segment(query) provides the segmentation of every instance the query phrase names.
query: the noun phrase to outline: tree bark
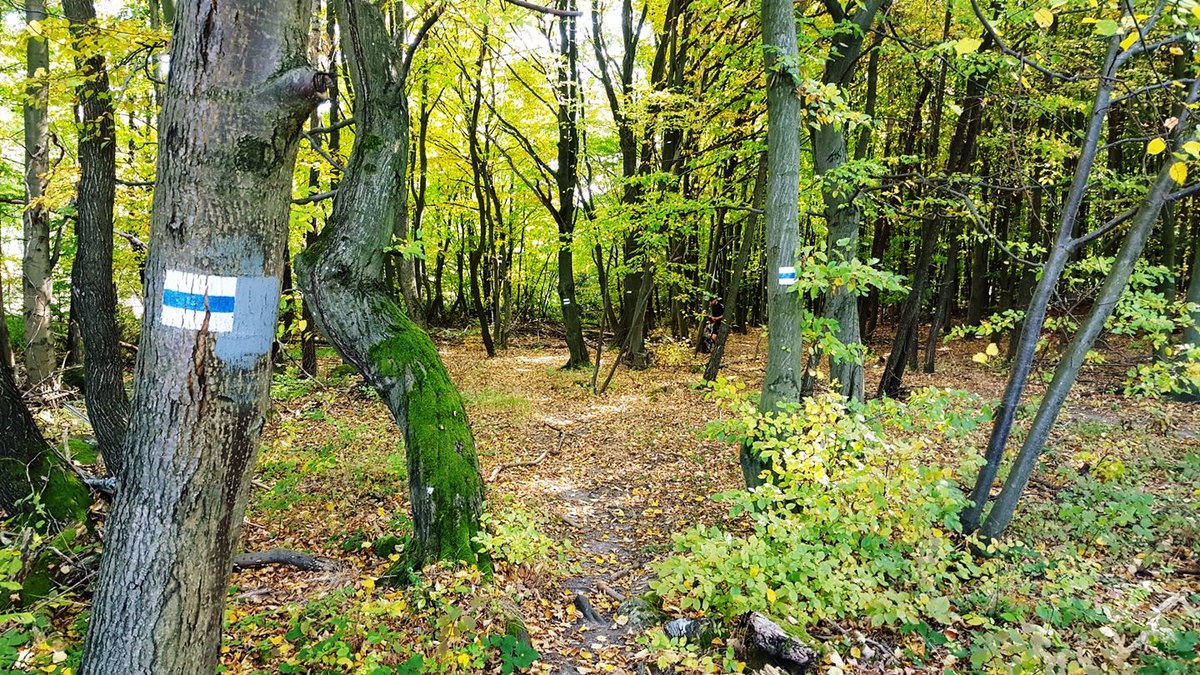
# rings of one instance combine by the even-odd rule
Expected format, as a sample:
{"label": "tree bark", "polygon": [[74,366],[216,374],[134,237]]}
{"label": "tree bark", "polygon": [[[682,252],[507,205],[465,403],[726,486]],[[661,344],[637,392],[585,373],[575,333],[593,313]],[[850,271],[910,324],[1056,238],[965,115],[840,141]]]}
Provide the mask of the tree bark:
{"label": "tree bark", "polygon": [[[106,468],[113,475],[121,475],[123,445],[129,417],[129,401],[124,387],[122,354],[116,318],[117,295],[113,277],[113,214],[116,178],[116,138],[107,67],[103,55],[97,54],[76,59],[76,68],[83,80],[76,90],[81,113],[78,146],[80,173],[76,199],[77,220],[76,224],[77,250],[72,275],[72,308],[79,323],[86,354],[84,361],[88,417],[95,432]],[[63,0],[62,7],[69,21],[76,50],[83,52],[86,41],[97,33],[93,0]]]}
{"label": "tree bark", "polygon": [[[777,412],[780,406],[799,402],[802,368],[802,308],[798,296],[788,291],[794,281],[799,235],[800,100],[795,94],[795,61],[798,57],[797,33],[792,3],[788,0],[762,0],[764,56],[768,80],[767,105],[767,177],[764,206],[768,326],[768,352],[760,409],[764,412]],[[770,466],[748,446],[742,446],[740,460],[747,488],[763,483],[762,473]]]}
{"label": "tree bark", "polygon": [[147,298],[123,472],[111,513],[81,670],[84,675],[209,675],[216,669],[230,562],[238,537],[269,391],[270,351],[279,299],[295,157],[302,125],[329,85],[328,77],[304,65],[311,5],[309,1],[198,0],[179,12],[172,48],[172,67],[160,122],[160,150],[152,216]]}
{"label": "tree bark", "polygon": [[[41,28],[31,31],[26,48],[26,71],[29,79],[24,107],[24,125],[26,209],[23,215],[24,251],[22,267],[23,276],[24,352],[29,387],[49,386],[57,364],[51,324],[51,309],[53,301],[52,258],[50,238],[49,211],[42,201],[49,171],[49,46]],[[47,17],[45,0],[26,0],[26,23],[43,22]]]}
{"label": "tree bark", "polygon": [[332,213],[319,240],[298,257],[296,264],[300,286],[311,303],[316,324],[344,358],[355,366],[379,393],[405,435],[414,536],[397,574],[435,560],[476,560],[474,536],[478,531],[484,493],[473,439],[462,400],[430,338],[406,316],[384,284],[384,249],[391,240],[391,217],[404,201],[409,133],[409,117],[404,86],[408,65],[389,38],[381,11],[365,0],[336,0],[335,5],[341,27],[342,47],[348,58],[354,91],[357,140],[333,206]]}
{"label": "tree bark", "polygon": [[[822,178],[822,193],[828,230],[827,242],[830,262],[852,261],[857,255],[862,212],[854,197],[854,186],[835,183],[831,175],[846,164],[849,159],[845,130],[837,124],[827,123],[820,126],[812,134],[813,161],[815,170]],[[843,8],[836,9],[835,23],[852,22],[852,27],[844,26],[840,28],[825,64],[824,82],[845,87],[853,73],[862,51],[864,38],[885,0],[867,0],[849,17]],[[843,286],[827,292],[824,316],[837,322],[839,341],[850,348],[861,344],[857,297]],[[837,381],[840,393],[847,398],[861,401],[864,397],[863,366],[859,358],[832,360],[830,372],[831,379]],[[830,0],[826,6],[837,7],[838,2]]]}
{"label": "tree bark", "polygon": [[[560,54],[557,88],[558,106],[558,154],[555,175],[558,198],[556,217],[558,229],[558,288],[569,355],[565,368],[583,368],[590,365],[590,358],[582,332],[582,313],[575,290],[573,250],[580,141],[579,134],[581,101],[580,97],[576,17],[563,15],[558,17],[559,46]],[[576,0],[558,0],[559,9],[569,12],[575,12]]]}
{"label": "tree bark", "polygon": [[978,530],[1013,425],[1023,392],[1031,372],[1038,342],[1052,295],[1073,251],[1073,234],[1099,148],[1100,140],[1110,108],[1112,93],[1116,80],[1120,35],[1110,39],[1088,124],[1070,188],[1064,201],[1057,232],[1042,268],[1042,273],[1026,311],[1003,397],[995,413],[995,419],[985,454],[985,465],[981,468],[971,495],[972,503],[961,516],[964,531],[969,533]]}

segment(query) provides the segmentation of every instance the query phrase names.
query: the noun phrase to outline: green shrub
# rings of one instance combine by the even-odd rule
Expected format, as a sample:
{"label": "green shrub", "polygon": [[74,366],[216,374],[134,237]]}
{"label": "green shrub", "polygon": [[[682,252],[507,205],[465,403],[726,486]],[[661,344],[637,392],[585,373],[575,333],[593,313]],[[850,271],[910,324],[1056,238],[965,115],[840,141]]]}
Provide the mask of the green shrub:
{"label": "green shrub", "polygon": [[867,618],[875,625],[916,623],[924,617],[946,624],[954,620],[949,597],[961,581],[977,576],[980,570],[967,552],[951,537],[960,530],[959,513],[968,502],[949,469],[929,464],[921,440],[886,440],[862,413],[849,410],[844,400],[833,394],[813,397],[783,412],[762,414],[732,387],[718,384],[716,392],[734,414],[712,426],[711,434],[723,440],[748,445],[774,465],[763,487],[720,495],[739,519],[731,529],[696,527],[675,537],[676,555],[659,564],[653,589],[677,607],[731,618],[747,611],[761,611],[804,629],[824,619]]}

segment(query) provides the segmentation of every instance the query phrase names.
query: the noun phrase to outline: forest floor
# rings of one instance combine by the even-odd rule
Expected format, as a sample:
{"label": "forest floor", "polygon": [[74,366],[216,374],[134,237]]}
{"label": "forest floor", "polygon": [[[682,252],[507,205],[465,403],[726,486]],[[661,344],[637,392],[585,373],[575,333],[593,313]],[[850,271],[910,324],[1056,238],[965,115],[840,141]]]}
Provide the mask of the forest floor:
{"label": "forest floor", "polygon": [[[235,572],[229,604],[223,662],[228,673],[313,672],[419,672],[423,670],[477,672],[522,662],[512,646],[486,642],[516,612],[522,617],[540,658],[531,670],[542,673],[638,672],[655,658],[647,640],[617,611],[619,600],[647,592],[652,563],[670,553],[673,535],[695,525],[726,522],[727,507],[711,499],[712,494],[742,486],[736,448],[704,437],[705,425],[723,414],[698,385],[704,359],[680,343],[657,343],[656,365],[645,371],[620,370],[605,395],[590,393],[591,371],[561,371],[566,355],[553,336],[524,335],[491,360],[469,337],[443,334],[441,352],[466,400],[487,485],[491,528],[506,533],[497,543],[507,560],[489,580],[469,570],[436,569],[410,590],[377,589],[373,580],[395,559],[396,535],[407,530],[405,463],[401,440],[383,404],[337,359],[325,359],[321,382],[279,377],[272,391],[274,413],[266,430],[244,533],[245,550],[291,547],[337,560],[336,572],[308,572],[280,567]],[[1140,453],[1190,460],[1200,448],[1200,412],[1195,405],[1125,399],[1113,391],[1116,380],[1092,368],[1076,390],[1052,443],[1068,447],[1063,465],[1077,469],[1091,456],[1071,455],[1071,449],[1113,453],[1132,464]],[[975,391],[989,401],[998,398],[1004,378],[997,366],[972,362],[980,342],[958,342],[942,349],[937,375],[909,374],[907,386],[948,386]],[[757,331],[732,337],[723,374],[760,387],[766,337]],[[1130,584],[1163,584],[1144,603],[1187,585],[1188,578],[1143,576],[1139,565],[1115,552],[1104,564],[1122,566]],[[1053,513],[1056,490],[1034,488],[1026,513]],[[1186,558],[1194,545],[1194,541],[1167,542],[1168,559]],[[582,594],[602,619],[589,623],[573,603]],[[1028,518],[1013,526],[1019,536],[1035,536]],[[866,380],[878,382],[881,365],[871,363]]]}

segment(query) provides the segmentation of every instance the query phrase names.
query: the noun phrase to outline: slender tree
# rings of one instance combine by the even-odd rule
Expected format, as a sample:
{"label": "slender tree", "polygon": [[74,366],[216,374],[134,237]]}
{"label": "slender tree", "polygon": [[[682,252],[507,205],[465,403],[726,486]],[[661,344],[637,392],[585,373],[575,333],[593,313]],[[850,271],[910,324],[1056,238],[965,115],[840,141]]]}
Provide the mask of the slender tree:
{"label": "slender tree", "polygon": [[25,4],[26,21],[29,32],[26,47],[26,71],[28,80],[24,110],[25,174],[26,206],[24,217],[23,295],[25,348],[24,358],[30,387],[49,386],[56,366],[55,348],[51,329],[51,310],[53,299],[52,259],[49,214],[44,198],[50,164],[49,105],[49,48],[42,24],[47,18],[45,0],[28,0]]}
{"label": "slender tree", "polygon": [[76,51],[85,56],[76,58],[76,68],[81,78],[77,91],[79,122],[78,156],[80,175],[76,197],[76,226],[77,248],[72,275],[72,303],[80,327],[86,354],[84,362],[88,416],[96,435],[107,469],[115,475],[122,470],[121,454],[129,413],[129,403],[123,381],[123,363],[116,317],[117,298],[113,277],[113,210],[116,182],[116,137],[108,73],[104,57],[89,43],[97,36],[96,13],[92,0],[63,0],[63,9],[68,19]]}
{"label": "slender tree", "polygon": [[302,125],[329,85],[328,77],[305,66],[310,0],[199,0],[180,7],[171,52],[171,71],[159,124],[161,141],[152,219],[145,312],[123,471],[106,529],[105,546],[81,668],[84,674],[210,675],[216,667],[231,557],[236,545],[265,412],[295,157]]}

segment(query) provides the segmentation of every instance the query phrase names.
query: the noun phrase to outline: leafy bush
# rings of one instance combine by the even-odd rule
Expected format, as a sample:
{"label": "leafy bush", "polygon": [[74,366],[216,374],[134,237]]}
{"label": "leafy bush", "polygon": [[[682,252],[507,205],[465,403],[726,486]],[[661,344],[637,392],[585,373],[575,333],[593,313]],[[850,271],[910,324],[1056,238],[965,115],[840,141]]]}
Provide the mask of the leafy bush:
{"label": "leafy bush", "polygon": [[719,495],[741,519],[731,529],[696,527],[675,537],[676,555],[659,564],[653,589],[678,608],[733,617],[750,610],[785,618],[786,622],[804,629],[822,620],[867,617],[874,625],[915,623],[924,617],[948,624],[952,619],[950,593],[981,570],[951,536],[960,530],[959,513],[968,502],[949,469],[928,464],[920,440],[885,440],[863,413],[850,410],[843,399],[833,394],[814,397],[782,412],[762,414],[733,387],[726,385],[716,393],[735,414],[709,429],[715,438],[747,445],[774,465],[762,487]]}

